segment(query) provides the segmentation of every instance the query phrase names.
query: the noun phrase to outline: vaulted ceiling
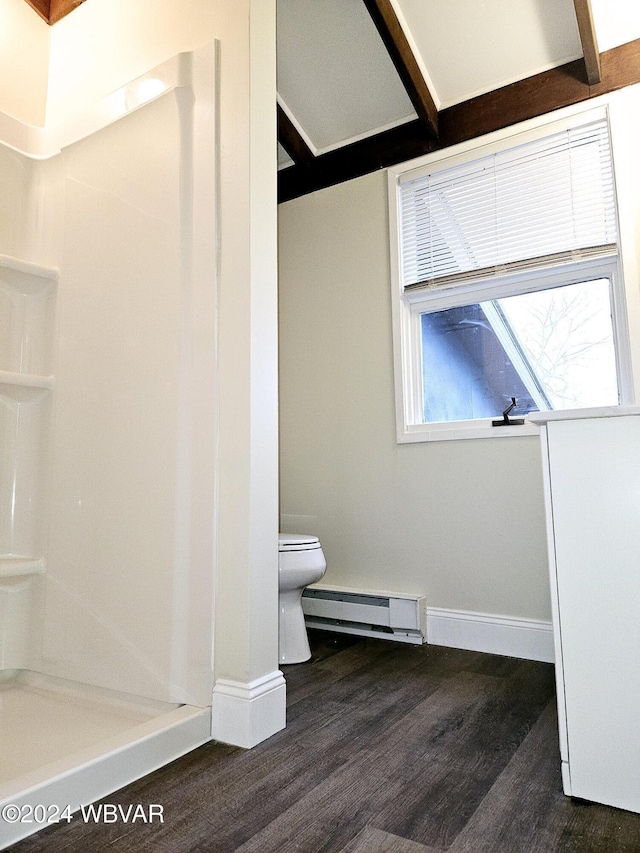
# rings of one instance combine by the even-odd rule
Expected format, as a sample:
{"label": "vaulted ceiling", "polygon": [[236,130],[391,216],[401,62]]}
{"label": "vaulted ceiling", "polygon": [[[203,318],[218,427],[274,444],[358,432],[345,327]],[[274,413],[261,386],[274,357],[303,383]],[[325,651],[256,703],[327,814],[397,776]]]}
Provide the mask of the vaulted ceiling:
{"label": "vaulted ceiling", "polygon": [[640,81],[640,3],[636,0],[384,0],[277,0],[278,42],[279,197],[281,201],[406,160],[614,90]]}
{"label": "vaulted ceiling", "polygon": [[[640,81],[640,0],[277,0],[279,200],[283,201],[618,89]],[[54,24],[85,0],[25,0],[47,23]]]}

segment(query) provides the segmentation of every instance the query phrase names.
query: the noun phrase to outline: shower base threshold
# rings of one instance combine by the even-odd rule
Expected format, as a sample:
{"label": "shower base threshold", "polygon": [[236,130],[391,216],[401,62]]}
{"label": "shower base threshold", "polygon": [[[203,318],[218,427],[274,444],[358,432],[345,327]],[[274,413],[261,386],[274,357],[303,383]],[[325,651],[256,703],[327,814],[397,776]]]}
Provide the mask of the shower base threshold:
{"label": "shower base threshold", "polygon": [[187,705],[178,705],[129,696],[31,673],[19,672],[0,681],[0,851],[49,825],[62,815],[62,821],[71,814],[172,761],[211,739],[211,709]]}

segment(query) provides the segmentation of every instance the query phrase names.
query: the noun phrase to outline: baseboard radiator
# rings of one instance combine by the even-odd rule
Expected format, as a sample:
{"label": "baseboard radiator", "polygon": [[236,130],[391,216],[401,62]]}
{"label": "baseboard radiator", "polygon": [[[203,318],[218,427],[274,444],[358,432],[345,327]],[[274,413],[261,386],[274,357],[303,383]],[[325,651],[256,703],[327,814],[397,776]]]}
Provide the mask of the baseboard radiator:
{"label": "baseboard radiator", "polygon": [[426,642],[426,605],[425,596],[394,593],[372,592],[316,584],[306,588],[301,599],[307,626],[337,632],[388,639],[407,643],[422,644]]}

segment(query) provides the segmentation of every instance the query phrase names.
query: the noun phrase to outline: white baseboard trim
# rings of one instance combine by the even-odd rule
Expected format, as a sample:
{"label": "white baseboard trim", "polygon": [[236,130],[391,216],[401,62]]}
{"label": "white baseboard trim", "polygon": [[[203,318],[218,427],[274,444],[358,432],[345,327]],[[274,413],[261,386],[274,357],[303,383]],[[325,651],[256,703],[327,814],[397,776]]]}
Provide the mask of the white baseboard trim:
{"label": "white baseboard trim", "polygon": [[221,742],[247,748],[253,747],[285,727],[286,721],[286,685],[282,672],[278,670],[247,683],[228,679],[217,679],[213,690],[212,713],[212,738]]}
{"label": "white baseboard trim", "polygon": [[495,615],[433,607],[427,607],[427,643],[436,645],[546,662],[554,662],[554,647],[552,623],[541,620],[519,619]]}

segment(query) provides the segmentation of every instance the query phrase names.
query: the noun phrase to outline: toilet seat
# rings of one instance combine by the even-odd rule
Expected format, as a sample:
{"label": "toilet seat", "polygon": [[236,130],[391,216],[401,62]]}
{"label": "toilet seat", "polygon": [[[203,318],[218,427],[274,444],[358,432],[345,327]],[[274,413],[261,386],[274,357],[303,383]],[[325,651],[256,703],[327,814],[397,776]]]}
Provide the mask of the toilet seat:
{"label": "toilet seat", "polygon": [[287,534],[279,533],[279,552],[300,551],[304,551],[318,549],[321,547],[318,537],[301,534]]}

